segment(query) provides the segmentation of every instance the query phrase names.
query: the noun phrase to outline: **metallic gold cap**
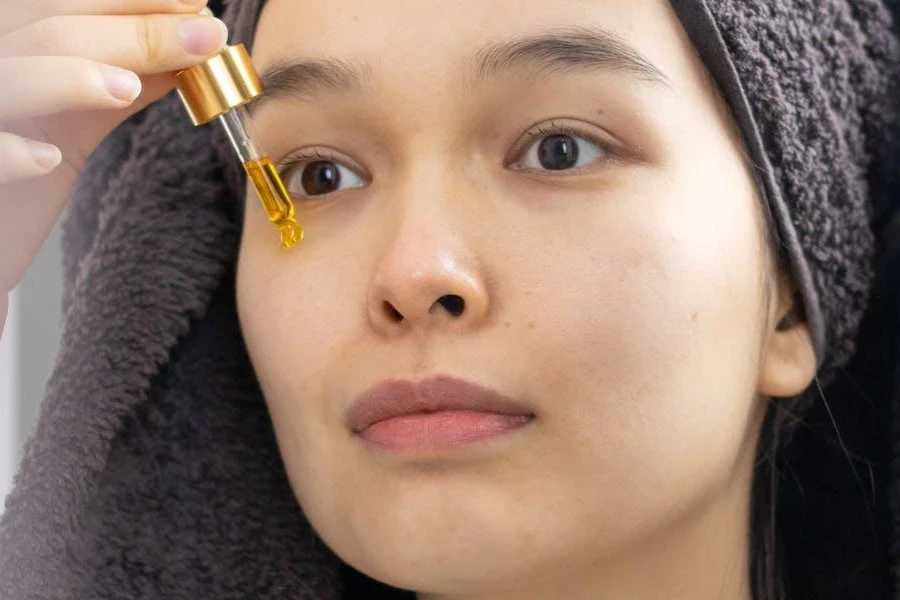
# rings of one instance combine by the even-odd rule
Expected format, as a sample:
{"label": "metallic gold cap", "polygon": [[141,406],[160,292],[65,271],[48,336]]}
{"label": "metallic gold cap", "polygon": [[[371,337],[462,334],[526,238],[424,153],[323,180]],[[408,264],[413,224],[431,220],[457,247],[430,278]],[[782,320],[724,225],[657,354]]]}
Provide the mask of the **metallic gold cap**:
{"label": "metallic gold cap", "polygon": [[243,43],[232,46],[227,46],[221,53],[194,67],[176,73],[176,88],[195,126],[202,125],[235,108],[249,102],[263,94],[263,89],[257,73]]}

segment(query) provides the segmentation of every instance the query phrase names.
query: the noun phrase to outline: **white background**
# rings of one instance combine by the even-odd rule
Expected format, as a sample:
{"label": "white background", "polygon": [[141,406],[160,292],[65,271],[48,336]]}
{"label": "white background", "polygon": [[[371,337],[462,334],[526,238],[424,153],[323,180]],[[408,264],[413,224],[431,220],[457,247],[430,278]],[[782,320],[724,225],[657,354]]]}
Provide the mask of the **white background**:
{"label": "white background", "polygon": [[[0,498],[5,498],[9,492],[16,462],[18,433],[17,428],[18,421],[16,408],[19,399],[17,374],[19,370],[17,360],[18,333],[17,329],[18,317],[18,295],[14,292],[10,299],[10,305],[6,323],[0,342]],[[0,502],[0,512],[4,503]]]}
{"label": "white background", "polygon": [[22,444],[31,433],[36,421],[45,386],[58,352],[61,305],[61,260],[59,226],[51,233],[23,279],[11,295],[9,315],[0,340],[0,512],[2,510],[21,456]]}

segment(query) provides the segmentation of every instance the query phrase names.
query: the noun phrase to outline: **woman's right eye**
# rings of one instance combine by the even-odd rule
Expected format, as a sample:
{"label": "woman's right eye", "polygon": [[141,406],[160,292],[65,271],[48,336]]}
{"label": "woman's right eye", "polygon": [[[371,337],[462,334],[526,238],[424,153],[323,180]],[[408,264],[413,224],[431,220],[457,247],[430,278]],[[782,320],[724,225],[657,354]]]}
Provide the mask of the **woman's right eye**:
{"label": "woman's right eye", "polygon": [[366,179],[355,170],[336,160],[325,158],[299,159],[295,158],[282,168],[284,183],[289,193],[295,197],[306,197],[323,196],[348,189],[363,188],[367,183]]}

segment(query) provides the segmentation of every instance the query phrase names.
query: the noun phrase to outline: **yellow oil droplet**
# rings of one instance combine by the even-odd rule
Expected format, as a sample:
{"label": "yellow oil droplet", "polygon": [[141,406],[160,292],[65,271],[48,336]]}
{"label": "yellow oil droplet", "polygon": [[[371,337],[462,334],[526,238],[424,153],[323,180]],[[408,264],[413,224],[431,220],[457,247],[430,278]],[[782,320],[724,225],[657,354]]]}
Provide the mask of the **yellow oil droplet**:
{"label": "yellow oil droplet", "polygon": [[281,230],[281,245],[286,248],[291,248],[303,239],[303,230],[296,221],[294,207],[286,188],[271,158],[265,157],[259,160],[249,161],[244,164],[245,169],[257,193],[270,221]]}
{"label": "yellow oil droplet", "polygon": [[286,222],[281,225],[281,243],[284,248],[289,249],[301,241],[302,241],[304,233],[302,228],[295,222]]}

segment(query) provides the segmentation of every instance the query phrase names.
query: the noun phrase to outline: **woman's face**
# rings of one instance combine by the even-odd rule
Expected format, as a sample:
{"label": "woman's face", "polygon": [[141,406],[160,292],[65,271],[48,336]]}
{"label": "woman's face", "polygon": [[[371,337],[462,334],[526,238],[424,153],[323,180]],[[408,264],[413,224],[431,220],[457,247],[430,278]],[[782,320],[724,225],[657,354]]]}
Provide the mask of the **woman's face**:
{"label": "woman's face", "polygon": [[[283,171],[306,235],[302,244],[286,252],[253,192],[249,192],[236,291],[242,328],[270,410],[291,484],[309,520],[326,543],[351,566],[390,584],[431,594],[536,589],[540,581],[678,548],[683,536],[709,529],[743,549],[754,449],[763,410],[760,383],[773,320],[764,237],[755,191],[735,136],[671,7],[664,1],[572,0],[565,2],[394,0],[268,0],[257,30],[253,58],[260,71],[282,64],[252,116],[260,144],[276,161],[297,159]],[[423,418],[355,433],[346,416],[359,397],[383,382],[398,382],[408,398],[449,377],[476,384],[510,398],[532,416],[527,420],[458,413],[431,430]],[[435,440],[504,429],[504,434],[456,446]]]}

